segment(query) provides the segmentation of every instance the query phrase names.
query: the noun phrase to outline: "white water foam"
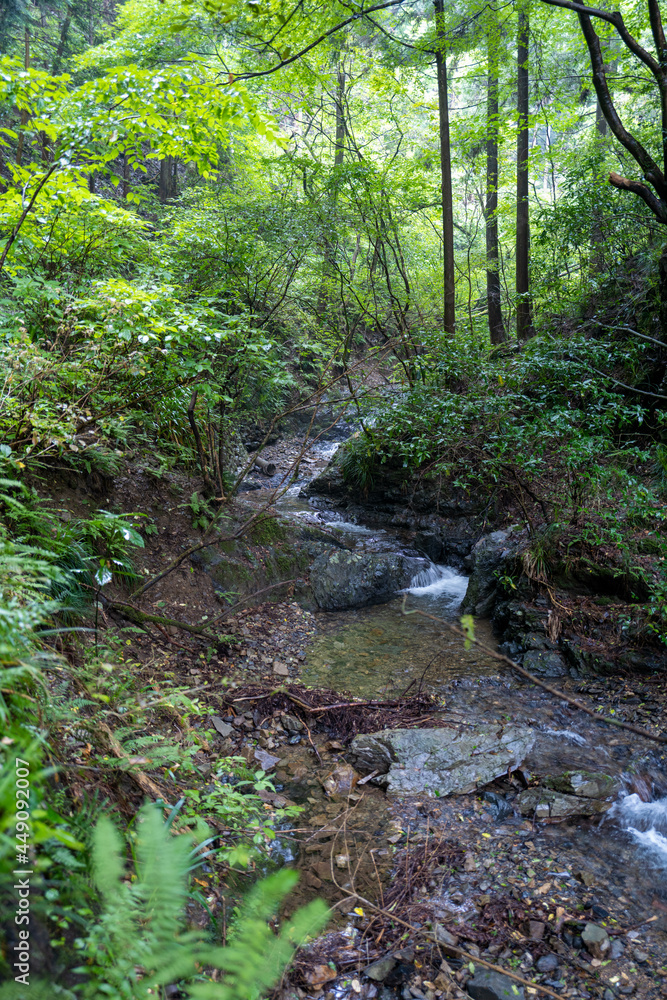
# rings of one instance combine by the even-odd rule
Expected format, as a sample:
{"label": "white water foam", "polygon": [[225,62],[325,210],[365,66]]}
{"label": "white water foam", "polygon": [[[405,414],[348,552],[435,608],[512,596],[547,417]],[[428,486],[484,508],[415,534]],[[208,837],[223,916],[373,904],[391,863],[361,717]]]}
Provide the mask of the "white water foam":
{"label": "white water foam", "polygon": [[547,735],[564,738],[581,746],[587,745],[588,741],[581,735],[573,731],[565,729],[561,730],[555,730],[551,728],[544,728],[543,732]]}
{"label": "white water foam", "polygon": [[461,604],[465,596],[469,579],[450,566],[431,564],[429,568],[415,575],[406,591],[412,595],[429,597],[433,598],[440,597],[447,597],[451,606],[455,607]]}
{"label": "white water foam", "polygon": [[624,797],[614,804],[607,815],[623,829],[640,845],[649,851],[655,861],[662,867],[667,868],[667,797],[650,802],[643,802],[637,793],[633,793]]}
{"label": "white water foam", "polygon": [[354,522],[342,521],[326,521],[325,527],[342,531],[347,533],[367,536],[385,534],[385,532],[381,529],[374,530],[358,524]]}

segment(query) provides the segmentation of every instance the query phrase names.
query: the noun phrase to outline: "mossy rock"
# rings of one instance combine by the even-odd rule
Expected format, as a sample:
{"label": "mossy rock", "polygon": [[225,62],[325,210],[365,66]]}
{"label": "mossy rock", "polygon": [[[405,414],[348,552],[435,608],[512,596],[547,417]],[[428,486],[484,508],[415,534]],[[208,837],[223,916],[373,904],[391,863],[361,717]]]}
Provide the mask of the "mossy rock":
{"label": "mossy rock", "polygon": [[270,545],[285,540],[287,536],[287,529],[277,517],[268,517],[260,521],[252,527],[250,534],[251,539],[254,544],[263,545]]}

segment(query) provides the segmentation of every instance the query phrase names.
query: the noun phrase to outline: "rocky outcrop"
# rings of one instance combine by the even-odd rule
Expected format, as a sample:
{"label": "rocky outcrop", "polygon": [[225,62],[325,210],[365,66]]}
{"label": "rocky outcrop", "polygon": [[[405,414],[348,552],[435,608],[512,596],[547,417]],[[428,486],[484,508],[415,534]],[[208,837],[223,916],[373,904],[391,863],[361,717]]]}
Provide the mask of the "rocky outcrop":
{"label": "rocky outcrop", "polygon": [[357,736],[352,742],[348,755],[349,760],[361,773],[377,772],[377,783],[384,785],[389,792],[436,795],[440,796],[469,793],[519,766],[533,745],[535,737],[532,730],[522,726],[494,724],[459,728],[390,730]]}
{"label": "rocky outcrop", "polygon": [[310,573],[311,587],[318,606],[325,610],[339,610],[386,602],[404,587],[408,586],[413,576],[429,566],[425,559],[407,556],[395,552],[381,553],[339,551],[325,553],[313,562]]}
{"label": "rocky outcrop", "polygon": [[474,546],[469,557],[471,573],[462,611],[481,617],[487,617],[491,615],[500,596],[498,578],[504,571],[510,573],[522,548],[526,542],[526,531],[514,526],[482,537]]}

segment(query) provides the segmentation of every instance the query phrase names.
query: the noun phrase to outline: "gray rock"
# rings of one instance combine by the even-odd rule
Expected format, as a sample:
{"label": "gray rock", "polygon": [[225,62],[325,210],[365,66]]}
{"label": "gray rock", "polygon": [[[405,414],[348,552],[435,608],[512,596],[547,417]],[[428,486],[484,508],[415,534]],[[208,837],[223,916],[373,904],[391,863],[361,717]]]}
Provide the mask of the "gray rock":
{"label": "gray rock", "polygon": [[310,573],[310,579],[315,599],[319,607],[325,610],[341,610],[347,608],[364,606],[388,601],[401,589],[408,586],[413,576],[429,567],[428,560],[416,557],[408,557],[396,552],[384,553],[367,553],[344,551],[323,554],[313,562]]}
{"label": "gray rock", "polygon": [[603,773],[582,771],[570,771],[558,776],[545,779],[544,784],[548,787],[567,794],[594,799],[603,799],[615,795],[619,789],[621,783],[616,779]]}
{"label": "gray rock", "polygon": [[610,948],[610,942],[608,934],[606,930],[600,926],[589,922],[586,925],[582,934],[582,939],[589,953],[595,958],[601,959],[606,958]]}
{"label": "gray rock", "polygon": [[229,737],[234,731],[234,729],[232,725],[225,722],[218,716],[212,716],[211,721],[218,734],[223,738]]}
{"label": "gray rock", "polygon": [[451,933],[444,927],[440,924],[436,922],[434,929],[434,935],[436,940],[439,945],[445,946],[445,948],[453,948],[457,946],[459,940],[457,936]]}
{"label": "gray rock", "polygon": [[254,753],[254,757],[258,762],[264,771],[270,771],[280,760],[280,758],[272,755],[266,751],[261,749],[255,749]]}
{"label": "gray rock", "polygon": [[465,985],[469,994],[474,1000],[524,1000],[524,989],[510,978],[492,970],[478,969],[473,978]]}
{"label": "gray rock", "polygon": [[354,737],[347,757],[356,768],[366,774],[376,770],[381,778],[375,779],[391,792],[439,795],[462,794],[470,792],[507,773],[508,768],[516,768],[533,746],[535,737],[532,730],[514,724],[504,725],[472,725],[463,729],[390,730]]}
{"label": "gray rock", "polygon": [[537,960],[536,967],[539,972],[544,973],[549,973],[553,972],[558,968],[559,960],[557,956],[552,954],[548,954],[541,957]]}
{"label": "gray rock", "polygon": [[642,964],[648,963],[649,958],[648,953],[640,949],[633,949],[632,953],[633,957],[637,963]]}
{"label": "gray rock", "polygon": [[615,960],[619,959],[624,954],[625,948],[622,941],[618,938],[613,938],[611,941],[609,956],[611,959]]}
{"label": "gray rock", "polygon": [[397,963],[393,956],[386,956],[366,968],[365,975],[369,978],[377,982],[383,982],[393,970]]}
{"label": "gray rock", "polygon": [[469,558],[470,566],[472,570],[463,604],[463,613],[471,613],[481,617],[490,615],[498,597],[498,581],[497,572],[504,563],[511,563],[518,553],[520,546],[525,540],[525,532],[516,526],[504,530],[494,532],[481,538],[473,548]]}
{"label": "gray rock", "polygon": [[547,650],[537,650],[533,649],[526,652],[523,658],[522,665],[524,669],[535,675],[548,678],[556,678],[568,675],[568,668],[564,657],[558,652]]}
{"label": "gray rock", "polygon": [[560,820],[575,816],[590,816],[605,812],[610,808],[610,803],[594,799],[564,794],[547,788],[529,788],[520,793],[516,800],[517,805],[521,814],[533,816],[537,819],[548,820]]}

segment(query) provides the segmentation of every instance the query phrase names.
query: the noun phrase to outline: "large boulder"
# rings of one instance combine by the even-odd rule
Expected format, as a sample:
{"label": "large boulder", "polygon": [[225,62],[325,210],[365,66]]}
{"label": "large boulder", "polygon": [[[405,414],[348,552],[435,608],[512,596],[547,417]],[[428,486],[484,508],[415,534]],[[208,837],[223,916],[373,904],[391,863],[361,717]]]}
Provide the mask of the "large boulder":
{"label": "large boulder", "polygon": [[562,655],[558,652],[554,650],[538,650],[532,649],[525,653],[522,664],[525,669],[534,675],[546,678],[558,678],[567,676],[569,672],[567,663]]}
{"label": "large boulder", "polygon": [[378,553],[339,551],[325,553],[313,562],[310,573],[310,581],[315,599],[319,607],[325,610],[339,610],[387,602],[400,590],[408,586],[415,575],[429,567],[428,561],[417,557],[408,557],[396,552]]}
{"label": "large boulder", "polygon": [[388,730],[354,737],[348,755],[349,760],[363,773],[377,772],[377,782],[386,786],[389,792],[424,794],[442,796],[468,793],[507,773],[508,769],[518,767],[533,745],[535,737],[533,730],[517,725],[486,724],[459,728]]}
{"label": "large boulder", "polygon": [[466,595],[463,604],[463,612],[486,618],[492,613],[499,596],[498,583],[498,573],[506,567],[508,572],[513,566],[526,540],[525,531],[515,526],[504,530],[496,531],[479,539],[472,550],[469,559],[471,571]]}

